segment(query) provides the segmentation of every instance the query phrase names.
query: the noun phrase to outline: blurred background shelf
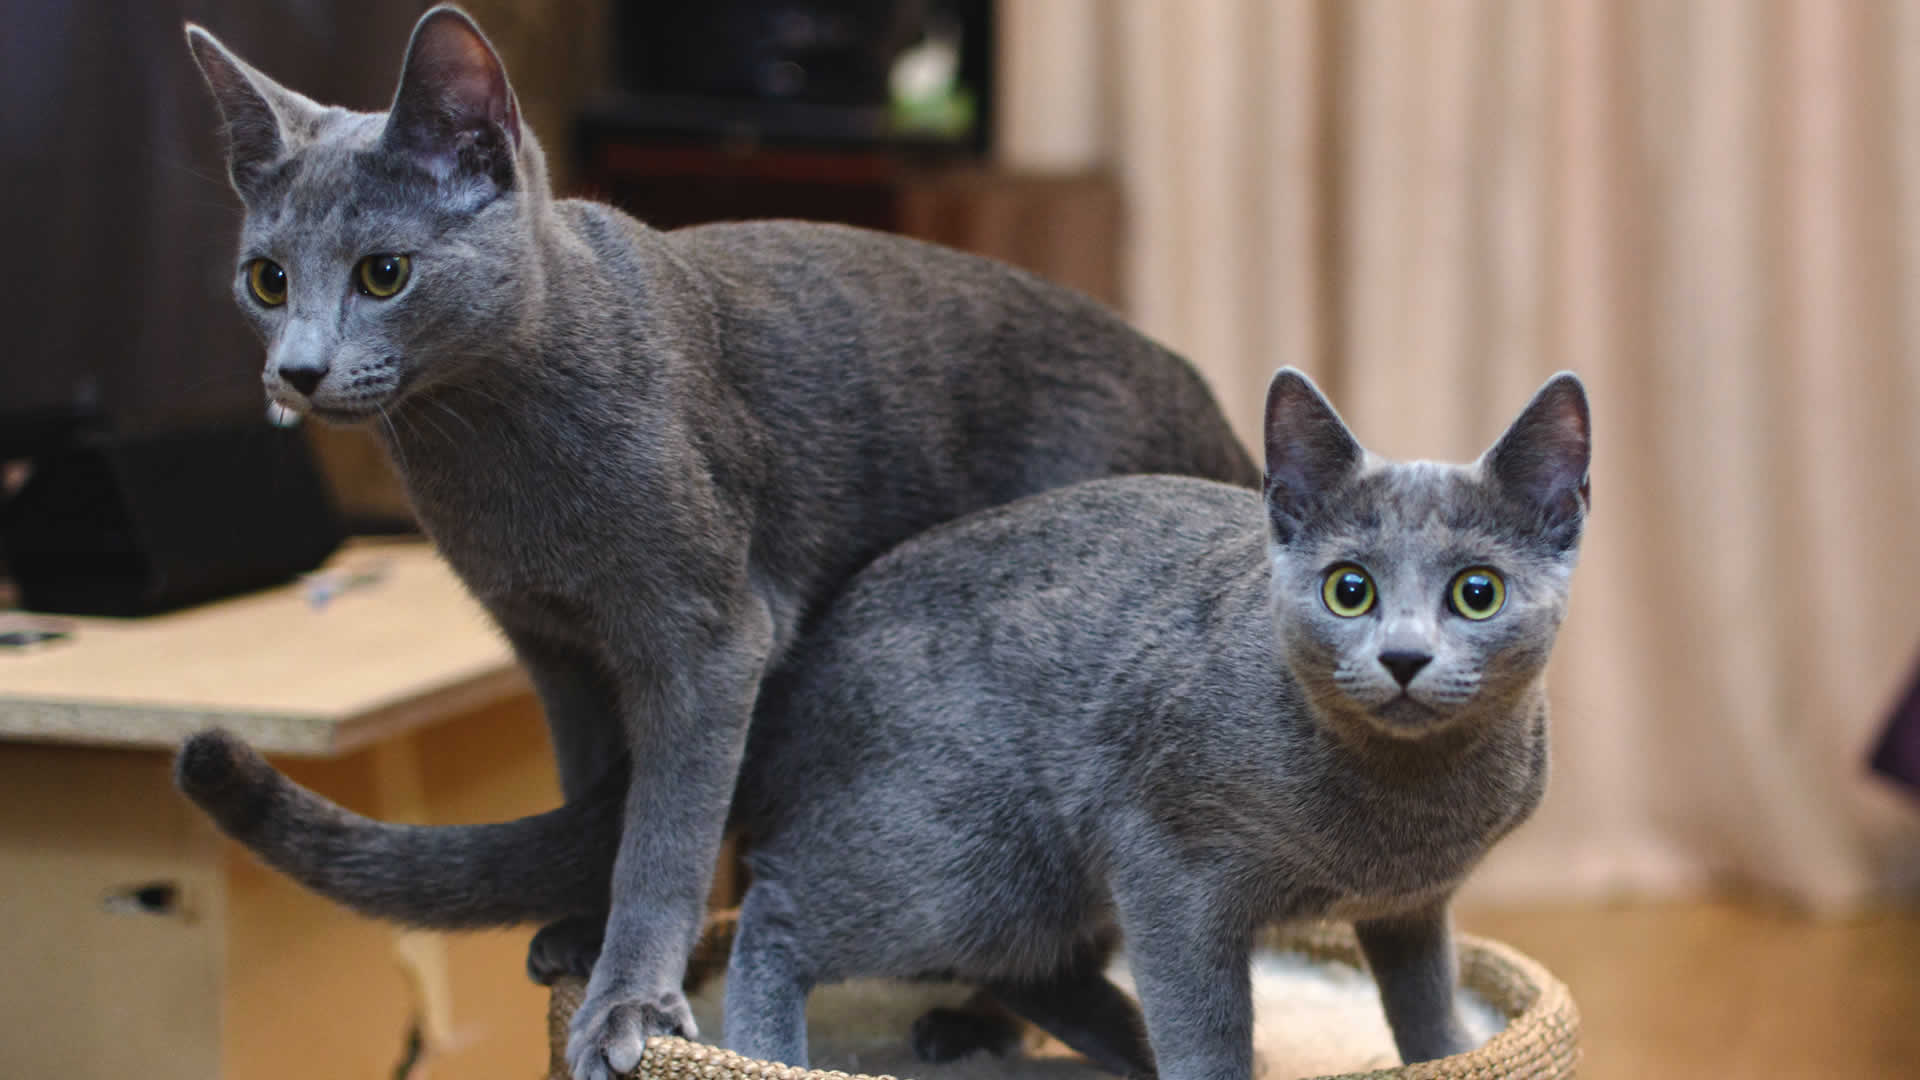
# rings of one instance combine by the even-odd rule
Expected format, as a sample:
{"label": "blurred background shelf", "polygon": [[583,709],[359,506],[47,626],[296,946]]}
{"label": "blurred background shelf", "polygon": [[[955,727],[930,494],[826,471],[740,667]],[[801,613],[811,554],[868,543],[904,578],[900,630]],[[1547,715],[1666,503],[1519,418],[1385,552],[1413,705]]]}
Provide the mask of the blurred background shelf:
{"label": "blurred background shelf", "polygon": [[779,149],[732,150],[722,147],[668,144],[609,133],[583,136],[578,187],[619,205],[654,227],[665,229],[707,222],[759,218],[794,218],[845,223],[900,234],[996,258],[1069,285],[1115,308],[1122,306],[1120,267],[1124,223],[1117,181],[1107,172],[1094,170],[1062,174],[1017,171],[980,163],[928,164],[897,156]]}

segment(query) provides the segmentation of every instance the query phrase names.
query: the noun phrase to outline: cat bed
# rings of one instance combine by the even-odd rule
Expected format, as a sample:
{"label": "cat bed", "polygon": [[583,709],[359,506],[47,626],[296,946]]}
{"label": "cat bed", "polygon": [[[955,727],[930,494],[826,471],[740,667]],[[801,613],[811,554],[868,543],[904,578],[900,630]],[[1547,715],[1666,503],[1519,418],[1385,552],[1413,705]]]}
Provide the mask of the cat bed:
{"label": "cat bed", "polygon": [[[1326,1076],[1458,1080],[1573,1078],[1578,1058],[1579,1016],[1567,988],[1535,961],[1500,943],[1459,934],[1464,1010],[1469,1028],[1486,1040],[1474,1051],[1413,1066],[1399,1066],[1375,987],[1349,928],[1330,924],[1270,929],[1254,958],[1256,1080],[1291,1080]],[[815,990],[808,1007],[811,1070],[747,1058],[703,1043],[665,1037],[652,1039],[632,1076],[641,1080],[866,1080],[906,1075],[921,1080],[1114,1080],[1035,1031],[1016,1053],[1001,1058],[982,1052],[944,1065],[927,1065],[913,1058],[907,1042],[912,1021],[931,1007],[957,1005],[970,994],[965,986],[861,980]],[[703,1038],[720,1038],[724,969],[734,927],[724,915],[712,921],[689,966],[688,993]],[[570,1080],[563,1057],[568,1025],[584,991],[584,980],[562,980],[553,989],[549,1017],[552,1052],[549,1080]],[[1123,956],[1115,958],[1114,981],[1130,990]]]}

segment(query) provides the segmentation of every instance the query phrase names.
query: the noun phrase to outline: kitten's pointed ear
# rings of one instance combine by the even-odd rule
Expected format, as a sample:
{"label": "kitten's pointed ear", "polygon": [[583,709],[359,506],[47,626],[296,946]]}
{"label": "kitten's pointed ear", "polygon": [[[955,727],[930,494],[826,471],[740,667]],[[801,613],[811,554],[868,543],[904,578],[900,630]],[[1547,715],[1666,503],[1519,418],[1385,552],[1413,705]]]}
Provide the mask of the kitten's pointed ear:
{"label": "kitten's pointed ear", "polygon": [[1334,408],[1304,373],[1288,366],[1275,374],[1267,392],[1264,426],[1266,465],[1264,491],[1275,538],[1281,543],[1291,542],[1324,494],[1342,483],[1364,460],[1364,452]]}
{"label": "kitten's pointed ear", "polygon": [[386,148],[415,157],[442,181],[458,176],[488,181],[502,191],[512,186],[514,157],[522,137],[518,105],[498,55],[477,26],[462,10],[442,5],[427,12],[415,26],[383,138]]}
{"label": "kitten's pointed ear", "polygon": [[297,131],[305,130],[323,107],[307,98],[286,88],[239,59],[210,33],[192,22],[185,27],[189,49],[215,99],[224,121],[230,181],[244,200],[255,190],[263,173],[293,149]]}
{"label": "kitten's pointed ear", "polygon": [[1482,460],[1482,468],[1507,495],[1539,515],[1542,532],[1562,551],[1576,543],[1590,502],[1589,470],[1591,447],[1590,413],[1586,393],[1578,377],[1566,371],[1548,380]]}

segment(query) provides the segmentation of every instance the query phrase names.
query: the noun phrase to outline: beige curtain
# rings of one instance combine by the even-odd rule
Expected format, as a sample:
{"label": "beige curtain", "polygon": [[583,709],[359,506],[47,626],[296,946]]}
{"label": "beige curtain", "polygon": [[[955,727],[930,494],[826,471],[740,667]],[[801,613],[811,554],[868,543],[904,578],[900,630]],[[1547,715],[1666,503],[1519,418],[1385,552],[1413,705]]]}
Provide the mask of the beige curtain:
{"label": "beige curtain", "polygon": [[1014,166],[1112,165],[1126,184],[1130,315],[1206,369],[1251,446],[1266,377],[1286,363],[1320,378],[1368,445],[1394,455],[1468,459],[1492,439],[1546,374],[1569,367],[1587,379],[1596,412],[1595,510],[1552,678],[1557,703],[1554,783],[1540,815],[1496,852],[1471,888],[1479,899],[1573,899],[1753,886],[1821,911],[1846,910],[1920,882],[1920,812],[1865,774],[1866,751],[1920,650],[1920,5],[1852,0],[1002,0],[1008,63],[1002,149]]}

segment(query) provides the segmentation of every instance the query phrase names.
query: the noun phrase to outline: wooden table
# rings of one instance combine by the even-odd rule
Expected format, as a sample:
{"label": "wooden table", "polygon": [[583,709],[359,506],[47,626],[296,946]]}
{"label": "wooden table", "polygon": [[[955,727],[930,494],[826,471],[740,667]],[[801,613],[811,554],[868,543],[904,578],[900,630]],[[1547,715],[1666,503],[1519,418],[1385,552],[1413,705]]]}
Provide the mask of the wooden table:
{"label": "wooden table", "polygon": [[412,1076],[532,1076],[542,1059],[544,995],[521,972],[525,935],[454,939],[399,934],[344,912],[263,869],[223,838],[171,787],[169,752],[184,735],[214,723],[238,732],[304,784],[376,817],[413,821],[502,819],[558,803],[538,708],[503,639],[428,545],[392,542],[351,545],[325,568],[327,582],[369,577],[318,605],[304,583],[164,616],[136,620],[70,619],[70,639],[0,654],[0,965],[10,974],[0,992],[0,1076],[191,1078],[393,1076],[416,1033],[429,1061]]}
{"label": "wooden table", "polygon": [[314,590],[296,584],[177,613],[138,619],[61,619],[73,628],[73,639],[0,657],[0,737],[115,747],[173,748],[187,735],[214,723],[231,729],[264,753],[334,757],[526,690],[526,681],[504,640],[440,558],[424,543],[353,544],[321,571],[339,581],[364,573],[373,579],[315,603]]}

